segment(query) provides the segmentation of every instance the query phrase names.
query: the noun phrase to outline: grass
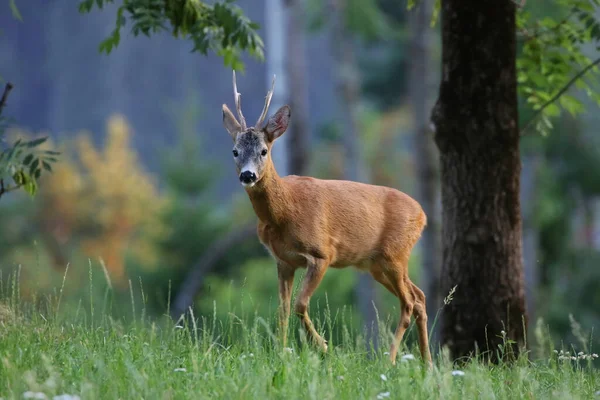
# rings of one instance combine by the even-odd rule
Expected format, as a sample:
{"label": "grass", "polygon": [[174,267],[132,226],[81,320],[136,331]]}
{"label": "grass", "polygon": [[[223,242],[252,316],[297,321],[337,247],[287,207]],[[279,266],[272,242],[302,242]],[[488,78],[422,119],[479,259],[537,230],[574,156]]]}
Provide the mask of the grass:
{"label": "grass", "polygon": [[[85,399],[333,399],[383,399],[387,398],[434,399],[587,399],[600,398],[600,371],[594,367],[599,361],[546,350],[535,362],[522,356],[516,363],[490,366],[474,359],[459,369],[443,352],[435,356],[435,368],[428,372],[420,363],[417,351],[404,349],[396,366],[392,366],[384,353],[389,345],[389,335],[380,336],[381,350],[373,357],[368,357],[361,337],[348,332],[330,343],[330,353],[324,354],[305,344],[301,335],[286,349],[282,349],[270,328],[274,323],[255,316],[243,319],[233,316],[227,321],[196,319],[173,321],[166,317],[153,321],[148,319],[143,305],[137,306],[132,298],[131,311],[139,316],[131,323],[113,319],[106,310],[107,297],[102,305],[70,309],[61,303],[62,289],[55,296],[35,305],[20,300],[17,288],[0,307],[0,399],[51,398],[65,394]],[[299,324],[292,323],[295,332]],[[78,398],[65,396],[56,399]]]}

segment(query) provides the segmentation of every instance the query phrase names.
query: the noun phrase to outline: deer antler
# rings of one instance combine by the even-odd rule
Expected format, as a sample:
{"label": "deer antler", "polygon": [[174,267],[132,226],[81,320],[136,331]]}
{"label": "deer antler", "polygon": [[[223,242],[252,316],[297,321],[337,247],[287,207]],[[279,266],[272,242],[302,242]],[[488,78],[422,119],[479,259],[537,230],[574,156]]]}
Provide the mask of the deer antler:
{"label": "deer antler", "polygon": [[233,70],[233,84],[234,94],[235,104],[238,116],[240,120],[240,123],[242,131],[243,131],[247,130],[246,121],[242,113],[241,106],[241,95],[237,90],[236,77],[235,70]]}
{"label": "deer antler", "polygon": [[271,90],[267,93],[263,110],[260,116],[255,125],[256,128],[259,128],[266,116],[268,111],[274,90],[274,88],[276,76],[274,75],[273,77]]}

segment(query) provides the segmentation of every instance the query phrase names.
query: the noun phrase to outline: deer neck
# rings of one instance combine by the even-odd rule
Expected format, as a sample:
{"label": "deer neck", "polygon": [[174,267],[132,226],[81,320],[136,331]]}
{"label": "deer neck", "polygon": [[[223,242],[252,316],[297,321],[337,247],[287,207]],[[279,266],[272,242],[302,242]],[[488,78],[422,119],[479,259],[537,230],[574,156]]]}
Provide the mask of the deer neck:
{"label": "deer neck", "polygon": [[275,225],[279,225],[284,223],[292,199],[291,199],[285,183],[282,178],[278,175],[272,163],[268,166],[263,178],[253,187],[246,190],[248,194],[254,210],[257,216],[262,222]]}

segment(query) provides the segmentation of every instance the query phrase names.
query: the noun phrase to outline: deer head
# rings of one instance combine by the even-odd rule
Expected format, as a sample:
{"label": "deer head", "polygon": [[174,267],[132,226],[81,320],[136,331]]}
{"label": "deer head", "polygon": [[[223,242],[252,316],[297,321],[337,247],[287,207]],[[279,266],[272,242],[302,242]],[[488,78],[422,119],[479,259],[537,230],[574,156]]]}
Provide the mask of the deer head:
{"label": "deer head", "polygon": [[267,122],[263,127],[263,122],[267,114],[273,93],[275,81],[274,75],[271,89],[267,94],[262,112],[255,125],[248,128],[241,109],[241,95],[237,90],[235,70],[233,72],[233,84],[235,105],[239,121],[224,103],[222,107],[223,123],[225,128],[233,139],[234,144],[232,152],[240,182],[245,188],[251,188],[262,179],[268,166],[272,165],[271,150],[274,141],[286,131],[291,115],[290,107],[286,105],[281,107]]}

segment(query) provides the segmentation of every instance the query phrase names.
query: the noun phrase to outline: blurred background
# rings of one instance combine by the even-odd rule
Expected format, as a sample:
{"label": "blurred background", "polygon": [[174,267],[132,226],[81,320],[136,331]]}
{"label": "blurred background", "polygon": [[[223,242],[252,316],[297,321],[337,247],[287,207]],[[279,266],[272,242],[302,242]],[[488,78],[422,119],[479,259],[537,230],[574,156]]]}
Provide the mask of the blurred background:
{"label": "blurred background", "polygon": [[[108,55],[98,52],[98,44],[114,29],[116,6],[82,15],[72,0],[20,4],[22,22],[12,17],[7,0],[0,4],[0,77],[15,84],[4,114],[12,117],[6,138],[51,136],[45,146],[63,152],[53,172],[40,181],[40,192],[34,199],[19,191],[0,200],[0,296],[12,296],[11,280],[19,278],[21,298],[37,302],[58,292],[65,278],[62,308],[65,313],[88,308],[91,301],[106,305],[107,288],[112,289],[113,302],[104,310],[117,318],[132,317],[132,296],[151,318],[170,313],[177,317],[192,305],[195,315],[228,320],[230,314],[272,316],[276,312],[278,297],[275,265],[256,237],[254,212],[235,174],[230,139],[221,123],[221,104],[233,105],[231,71],[218,56],[191,53],[192,44],[165,34],[135,37],[124,33],[118,46]],[[303,174],[323,178],[359,180],[398,188],[421,201],[429,217],[429,226],[410,260],[410,277],[427,292],[431,321],[446,294],[436,290],[441,262],[439,192],[436,148],[427,122],[436,97],[440,62],[439,25],[430,26],[432,3],[408,12],[405,2],[390,0],[349,0],[345,2],[314,0],[240,0],[236,2],[250,19],[259,23],[265,46],[264,63],[246,56],[237,80],[245,116],[250,122],[260,114],[273,74],[278,75],[270,114],[286,103],[292,106],[292,126],[276,145],[275,163],[280,175]],[[556,119],[552,136],[528,135],[523,138],[522,205],[527,296],[531,325],[542,317],[556,340],[572,341],[570,313],[585,330],[600,325],[600,156],[597,112],[588,112],[575,119],[565,114]],[[311,315],[344,315],[350,328],[360,332],[376,317],[373,300],[380,319],[398,321],[398,301],[359,272],[330,270],[311,302]],[[530,13],[553,13],[543,0],[527,2]],[[526,121],[533,113],[522,101],[521,118]],[[590,100],[572,91],[584,104]],[[340,324],[329,328],[342,332]]]}

